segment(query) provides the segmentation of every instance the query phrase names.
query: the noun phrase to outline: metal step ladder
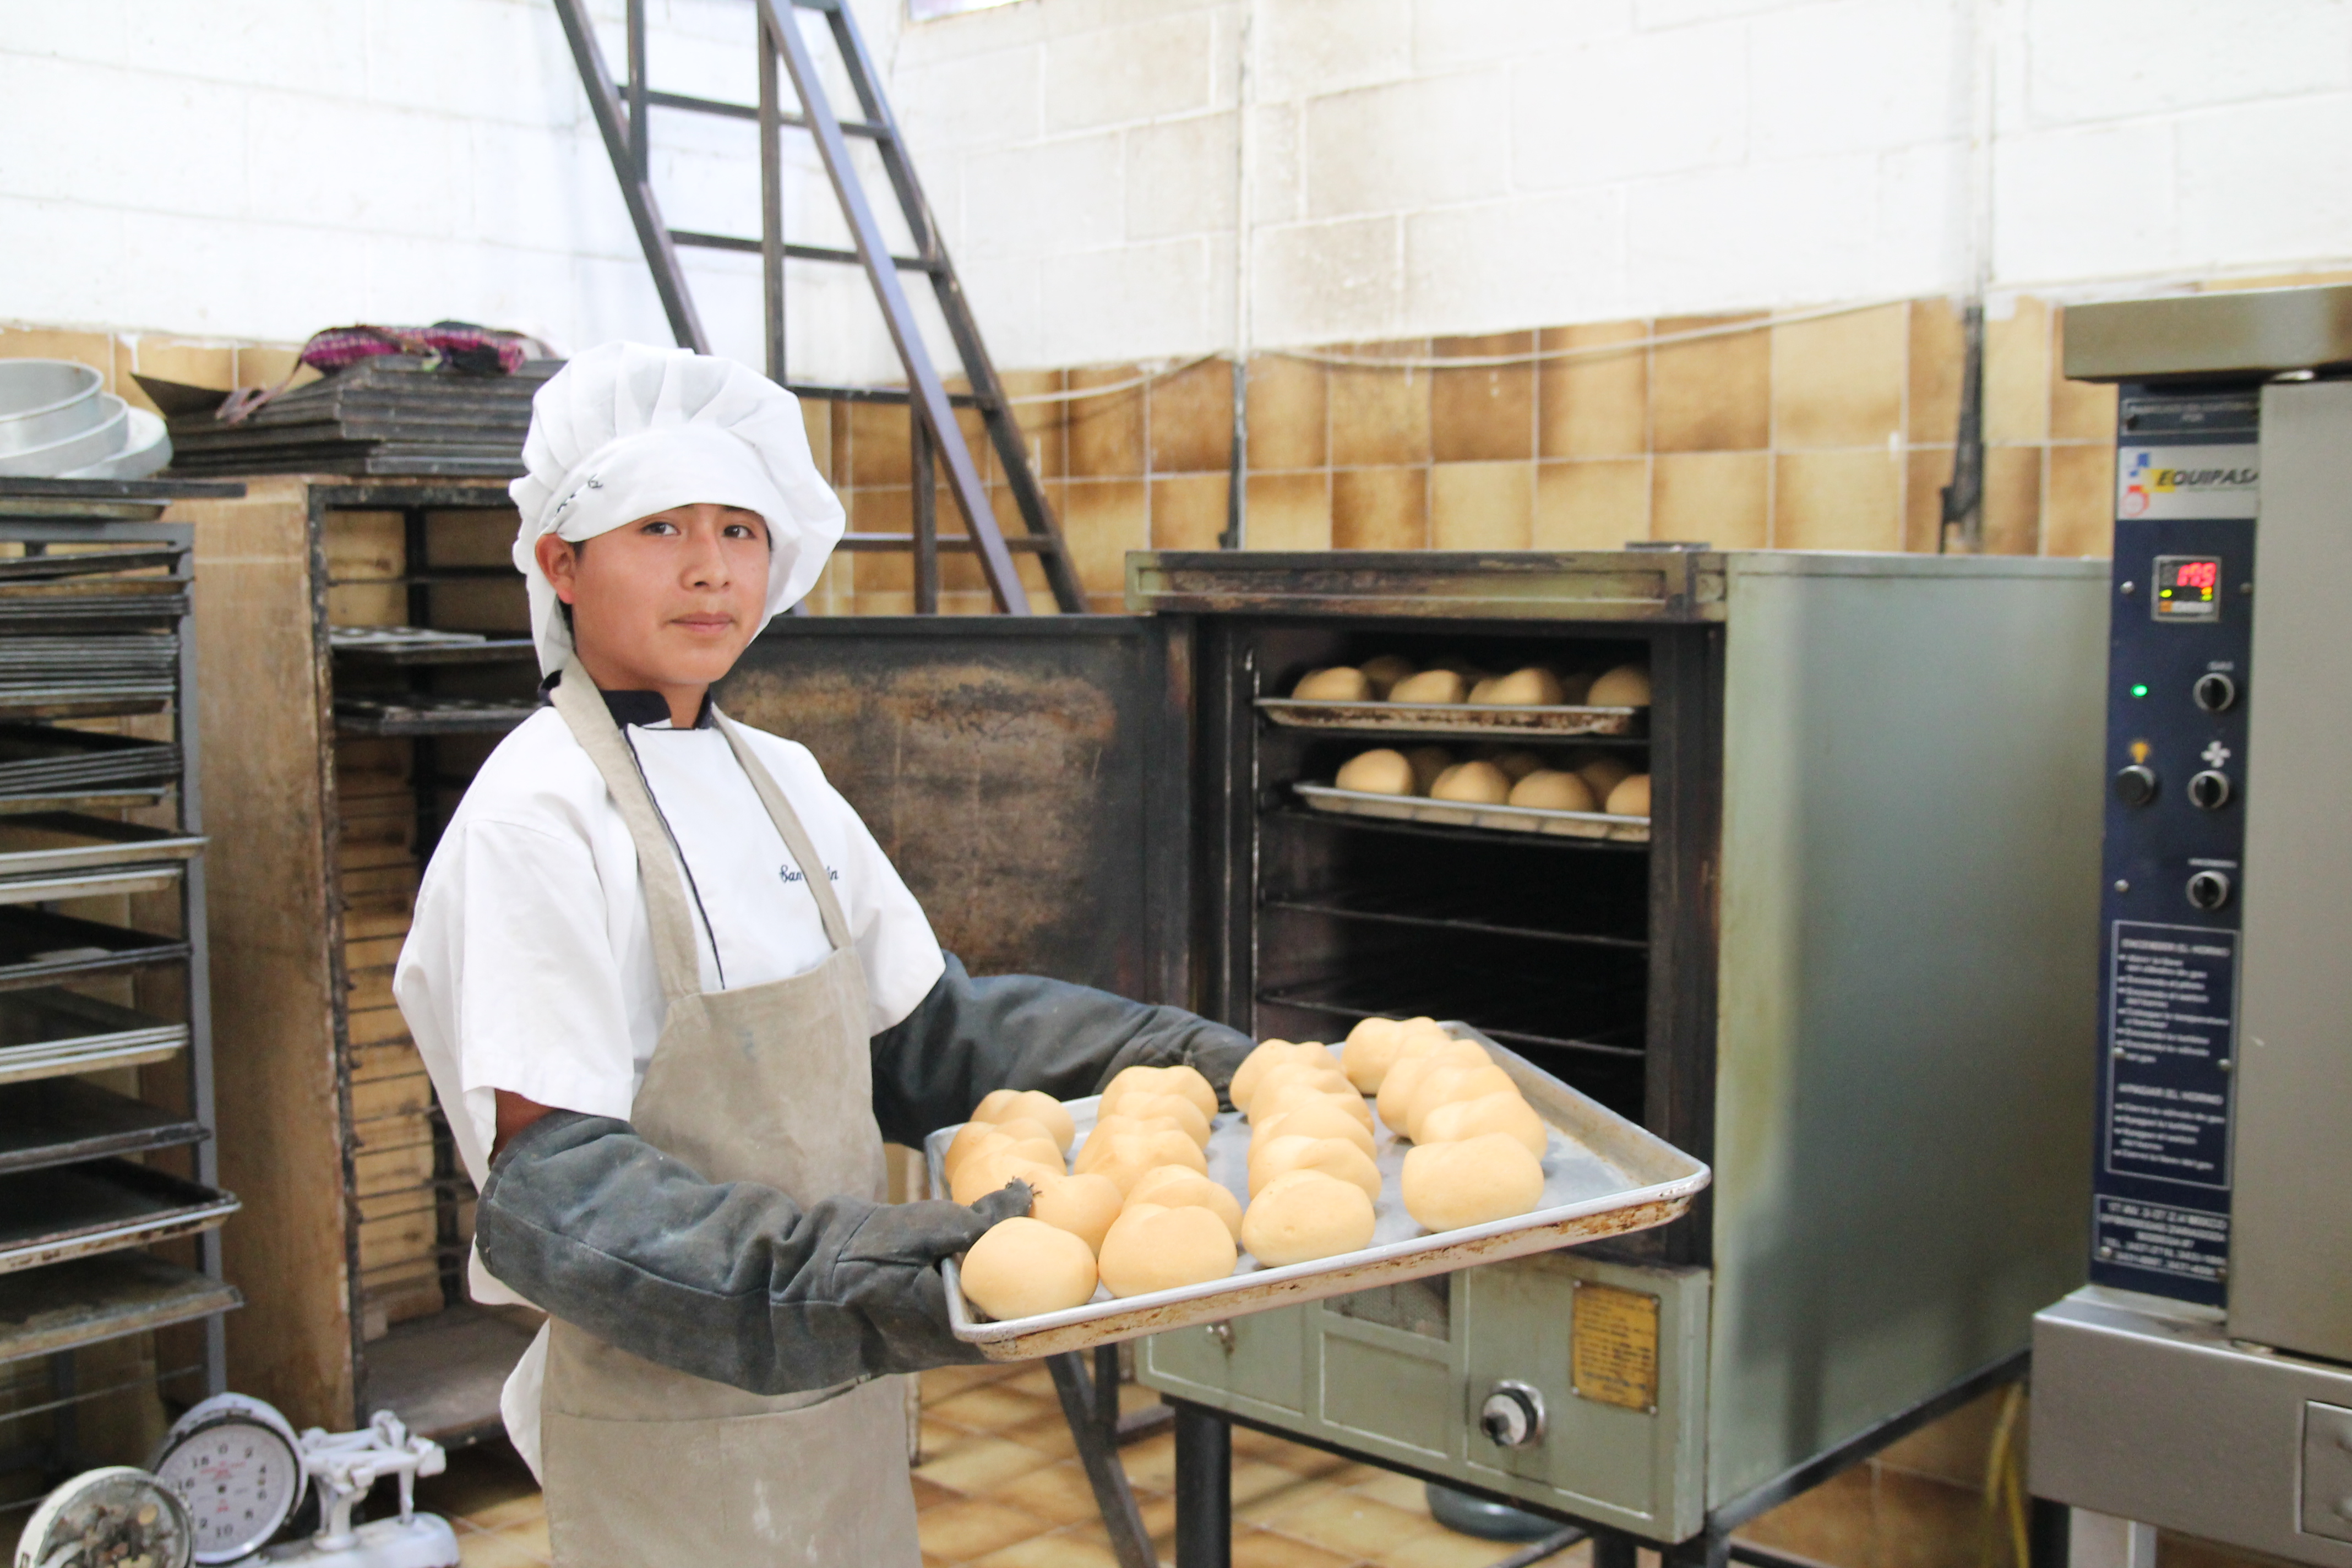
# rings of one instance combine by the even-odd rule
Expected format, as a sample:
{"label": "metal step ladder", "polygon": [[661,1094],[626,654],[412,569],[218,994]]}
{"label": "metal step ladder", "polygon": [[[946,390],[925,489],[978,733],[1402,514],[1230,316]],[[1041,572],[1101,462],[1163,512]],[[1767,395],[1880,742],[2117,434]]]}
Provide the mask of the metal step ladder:
{"label": "metal step ladder", "polygon": [[[950,261],[941,243],[871,58],[844,0],[757,0],[760,102],[749,106],[650,89],[646,77],[645,0],[627,0],[628,77],[617,84],[607,69],[583,0],[553,0],[674,336],[679,344],[707,353],[710,347],[678,260],[678,247],[699,247],[761,255],[766,374],[799,396],[834,401],[906,404],[910,407],[911,533],[847,533],[840,548],[854,551],[913,550],[917,612],[938,613],[940,551],[975,551],[999,609],[1016,616],[1033,613],[1012,552],[1034,553],[1062,613],[1083,612],[1085,595]],[[761,129],[762,233],[758,239],[667,228],[650,183],[648,110],[680,110],[755,121]],[[905,389],[817,385],[789,381],[785,356],[784,264],[787,259],[860,266],[866,270],[907,375]],[[856,241],[854,250],[792,244],[783,237],[782,132],[787,127],[811,134]],[[969,394],[950,394],[925,344],[898,274],[927,275],[961,363]],[[848,148],[853,136],[874,142],[913,244],[913,255],[891,254]],[[1000,527],[974,459],[952,411],[977,408],[1025,531],[1008,537]],[[835,111],[793,12],[824,14],[863,117],[845,121]],[[941,465],[969,534],[942,538],[937,530],[935,464]],[[797,113],[782,107],[779,58],[802,107]]]}

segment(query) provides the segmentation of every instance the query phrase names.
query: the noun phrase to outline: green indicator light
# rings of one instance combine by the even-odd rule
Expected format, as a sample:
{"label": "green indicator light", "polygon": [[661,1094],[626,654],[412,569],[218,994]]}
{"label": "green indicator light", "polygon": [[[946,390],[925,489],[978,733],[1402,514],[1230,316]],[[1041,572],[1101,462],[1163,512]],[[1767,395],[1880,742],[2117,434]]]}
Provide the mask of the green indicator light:
{"label": "green indicator light", "polygon": [[2150,689],[2146,683],[2135,683],[2130,688],[2130,695],[2137,699],[2143,698],[2148,695]]}

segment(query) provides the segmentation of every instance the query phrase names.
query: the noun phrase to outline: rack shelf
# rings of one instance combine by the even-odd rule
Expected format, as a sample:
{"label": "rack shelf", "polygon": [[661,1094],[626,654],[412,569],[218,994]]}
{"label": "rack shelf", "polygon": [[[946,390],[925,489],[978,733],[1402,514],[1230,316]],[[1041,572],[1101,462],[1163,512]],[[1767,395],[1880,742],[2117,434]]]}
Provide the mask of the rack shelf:
{"label": "rack shelf", "polygon": [[[1311,896],[1279,896],[1267,898],[1262,907],[1325,916],[1336,919],[1413,929],[1445,931],[1641,952],[1650,946],[1645,939],[1564,930],[1528,921],[1486,919],[1463,910],[1479,907],[1478,901],[1466,897],[1421,896],[1383,900],[1375,894],[1330,894]],[[1411,908],[1393,907],[1409,903]]]}
{"label": "rack shelf", "polygon": [[75,1078],[60,1077],[0,1087],[0,1174],[193,1143],[210,1136],[207,1129],[194,1120]]}
{"label": "rack shelf", "polygon": [[1483,828],[1420,824],[1335,812],[1319,812],[1285,806],[1261,812],[1262,821],[1307,824],[1343,830],[1488,845],[1497,844],[1539,849],[1588,853],[1645,855],[1651,847],[1647,843],[1560,836],[1506,832]]}

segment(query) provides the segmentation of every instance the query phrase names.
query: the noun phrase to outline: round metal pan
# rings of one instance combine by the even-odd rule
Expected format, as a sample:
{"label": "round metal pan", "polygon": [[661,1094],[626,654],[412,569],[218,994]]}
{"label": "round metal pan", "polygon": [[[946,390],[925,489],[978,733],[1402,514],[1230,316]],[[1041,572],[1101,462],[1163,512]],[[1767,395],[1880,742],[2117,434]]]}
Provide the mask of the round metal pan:
{"label": "round metal pan", "polygon": [[128,408],[127,438],[120,450],[96,462],[55,477],[72,479],[128,480],[147,478],[169,465],[173,453],[163,418],[144,409],[131,406]]}
{"label": "round metal pan", "polygon": [[98,370],[77,362],[38,359],[0,360],[0,458],[37,449],[81,434],[105,421],[106,413],[98,401],[104,381]]}
{"label": "round metal pan", "polygon": [[122,449],[130,429],[128,405],[115,395],[100,393],[96,398],[104,416],[79,433],[43,445],[0,456],[0,476],[56,478],[111,458]]}

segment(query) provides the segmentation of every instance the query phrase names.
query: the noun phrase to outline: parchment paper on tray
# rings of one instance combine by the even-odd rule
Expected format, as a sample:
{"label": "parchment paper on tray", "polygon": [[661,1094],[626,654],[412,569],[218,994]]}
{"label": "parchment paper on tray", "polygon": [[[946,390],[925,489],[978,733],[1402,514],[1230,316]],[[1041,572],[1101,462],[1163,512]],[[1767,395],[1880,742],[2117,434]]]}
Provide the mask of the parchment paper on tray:
{"label": "parchment paper on tray", "polygon": [[1260,697],[1255,704],[1274,723],[1293,728],[1392,731],[1399,733],[1483,737],[1504,740],[1515,735],[1555,735],[1630,736],[1643,733],[1647,709],[1629,707],[1403,703]]}
{"label": "parchment paper on tray", "polygon": [[[1534,1210],[1508,1219],[1432,1235],[1404,1212],[1397,1185],[1403,1156],[1412,1145],[1375,1120],[1376,1162],[1383,1181],[1370,1247],[1307,1263],[1266,1268],[1244,1251],[1235,1273],[1215,1281],[1120,1299],[1098,1288],[1095,1300],[1074,1309],[1004,1321],[991,1321],[962,1294],[955,1260],[945,1264],[951,1331],[994,1361],[1031,1359],[1346,1293],[1665,1224],[1683,1214],[1711,1177],[1707,1167],[1461,1023],[1446,1023],[1450,1035],[1476,1041],[1510,1077],[1549,1129],[1544,1194]],[[1207,1152],[1208,1173],[1246,1204],[1249,1129],[1237,1112],[1217,1117]],[[957,1127],[931,1132],[925,1144],[934,1191],[948,1190],[940,1162]],[[1094,1125],[1098,1101],[1092,1098],[1067,1102],[1082,1141]]]}

